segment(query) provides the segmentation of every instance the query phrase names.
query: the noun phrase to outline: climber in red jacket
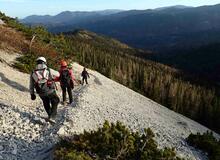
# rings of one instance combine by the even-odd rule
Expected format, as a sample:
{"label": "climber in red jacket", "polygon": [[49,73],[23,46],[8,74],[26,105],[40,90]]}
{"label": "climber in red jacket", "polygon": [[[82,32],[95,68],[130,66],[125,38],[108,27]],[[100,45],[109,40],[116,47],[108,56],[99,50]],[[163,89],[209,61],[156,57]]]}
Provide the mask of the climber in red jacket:
{"label": "climber in red jacket", "polygon": [[74,88],[74,84],[75,78],[74,78],[72,70],[67,67],[68,66],[66,61],[62,60],[60,64],[61,65],[60,72],[59,70],[60,76],[59,75],[58,79],[60,82],[61,88],[62,88],[63,104],[66,104],[66,91],[68,92],[69,98],[69,103],[71,104],[73,102],[72,89]]}

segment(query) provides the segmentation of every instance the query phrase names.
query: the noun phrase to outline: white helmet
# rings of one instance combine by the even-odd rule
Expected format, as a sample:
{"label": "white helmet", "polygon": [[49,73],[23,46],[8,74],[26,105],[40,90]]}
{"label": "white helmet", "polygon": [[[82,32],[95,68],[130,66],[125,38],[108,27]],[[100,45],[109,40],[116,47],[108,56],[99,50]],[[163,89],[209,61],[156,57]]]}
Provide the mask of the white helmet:
{"label": "white helmet", "polygon": [[45,64],[47,62],[45,58],[46,57],[38,57],[36,61],[43,61]]}

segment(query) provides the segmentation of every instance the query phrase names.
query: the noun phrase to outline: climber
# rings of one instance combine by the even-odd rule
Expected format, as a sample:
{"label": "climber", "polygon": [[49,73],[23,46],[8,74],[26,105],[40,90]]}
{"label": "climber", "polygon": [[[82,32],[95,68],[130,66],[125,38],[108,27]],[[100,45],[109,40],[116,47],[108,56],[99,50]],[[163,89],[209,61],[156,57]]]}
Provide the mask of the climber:
{"label": "climber", "polygon": [[90,78],[88,72],[87,73],[86,68],[84,68],[81,74],[82,78],[82,85],[83,85],[85,80],[86,84],[88,84],[87,78]]}
{"label": "climber", "polygon": [[30,76],[30,88],[31,99],[34,100],[36,99],[35,90],[41,99],[42,99],[44,107],[48,115],[48,120],[49,120],[55,123],[55,118],[57,114],[57,107],[60,101],[58,96],[56,92],[56,85],[54,79],[56,79],[56,77],[59,77],[59,73],[56,71],[47,67],[47,62],[45,58],[43,57],[39,57],[36,61],[37,64],[35,70],[33,70]]}
{"label": "climber", "polygon": [[75,79],[73,75],[72,69],[71,69],[70,65],[67,65],[67,62],[63,60],[62,60],[60,64],[61,65],[60,72],[59,70],[60,75],[59,79],[62,90],[63,102],[64,106],[66,103],[66,91],[68,92],[69,100],[69,104],[72,104],[73,101],[72,90],[74,87],[74,83]]}

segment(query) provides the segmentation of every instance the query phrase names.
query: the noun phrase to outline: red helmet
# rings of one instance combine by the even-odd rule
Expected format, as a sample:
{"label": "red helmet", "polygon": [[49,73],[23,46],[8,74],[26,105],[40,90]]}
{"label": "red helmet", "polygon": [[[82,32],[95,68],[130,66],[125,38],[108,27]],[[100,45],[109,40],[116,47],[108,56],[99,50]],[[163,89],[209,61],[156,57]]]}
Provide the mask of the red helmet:
{"label": "red helmet", "polygon": [[61,60],[60,65],[61,63],[61,67],[66,67],[67,66],[67,62],[65,60]]}

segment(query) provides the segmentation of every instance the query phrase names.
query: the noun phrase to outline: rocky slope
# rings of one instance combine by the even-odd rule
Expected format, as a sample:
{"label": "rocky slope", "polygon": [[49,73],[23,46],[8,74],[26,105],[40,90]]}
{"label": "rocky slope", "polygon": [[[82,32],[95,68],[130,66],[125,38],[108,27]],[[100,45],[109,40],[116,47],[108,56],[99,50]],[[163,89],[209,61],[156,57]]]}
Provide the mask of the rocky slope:
{"label": "rocky slope", "polygon": [[0,25],[3,25],[4,23],[0,18]]}
{"label": "rocky slope", "polygon": [[[83,86],[76,86],[73,92],[75,101],[74,105],[66,107],[59,105],[57,121],[55,125],[45,122],[46,114],[42,106],[42,103],[38,97],[36,101],[31,101],[28,91],[29,75],[19,72],[11,67],[12,62],[20,55],[7,53],[4,51],[0,51],[0,127],[0,159],[18,159],[27,160],[31,159],[35,160],[52,159],[51,155],[54,144],[59,140],[59,137],[69,135],[75,133],[80,133],[84,130],[91,130],[96,128],[103,124],[104,120],[108,120],[112,122],[121,121],[132,129],[142,131],[143,128],[150,127],[155,132],[157,141],[160,147],[168,146],[176,148],[179,156],[191,159],[207,159],[205,155],[191,147],[188,146],[184,139],[191,133],[201,132],[205,132],[207,128],[158,104],[147,98],[113,81],[94,71],[89,70],[91,77],[89,80],[89,85]],[[83,67],[74,62],[73,67],[75,75],[78,79]],[[61,96],[60,89],[57,93]]]}

